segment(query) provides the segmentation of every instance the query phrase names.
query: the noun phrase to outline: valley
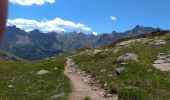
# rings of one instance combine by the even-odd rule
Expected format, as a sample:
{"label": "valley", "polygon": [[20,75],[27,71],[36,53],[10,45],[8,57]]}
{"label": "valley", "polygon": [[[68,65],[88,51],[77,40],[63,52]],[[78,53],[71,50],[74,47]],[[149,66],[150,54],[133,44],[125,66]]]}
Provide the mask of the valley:
{"label": "valley", "polygon": [[83,32],[77,32],[77,31],[61,33],[56,32],[52,32],[44,33],[37,29],[33,30],[34,31],[27,32],[15,26],[8,26],[6,29],[5,35],[1,44],[1,49],[5,50],[17,56],[27,60],[38,60],[47,58],[62,54],[68,52],[76,51],[77,50],[84,47],[91,48],[101,47],[101,46],[109,44],[113,41],[114,41],[126,36],[132,36],[141,35],[139,34],[154,32],[161,29],[159,29],[150,27],[146,27],[137,25],[137,26],[132,29],[122,33],[117,32],[113,31],[114,32],[100,34],[96,35],[92,34],[88,34]]}
{"label": "valley", "polygon": [[[39,99],[72,100],[111,100],[153,100],[168,100],[170,97],[170,77],[169,70],[164,70],[169,68],[169,66],[162,66],[169,64],[169,60],[170,48],[169,44],[170,42],[170,35],[169,31],[159,31],[148,34],[144,34],[133,37],[125,37],[111,43],[98,48],[82,48],[75,52],[66,53],[59,56],[53,57],[48,59],[33,61],[29,61],[23,60],[6,52],[2,52],[0,53],[7,56],[1,56],[0,61],[1,85],[0,97],[3,98],[14,99],[20,99],[18,98],[27,99]],[[159,65],[160,64],[163,69],[158,68],[155,64]]]}
{"label": "valley", "polygon": [[[0,82],[0,99],[2,100],[6,99],[7,100],[21,100],[19,99],[26,100],[49,100],[53,99],[62,100],[67,100],[68,93],[71,91],[71,87],[70,87],[68,78],[63,74],[65,63],[66,60],[62,57],[59,57],[47,60],[35,61],[23,61],[17,60],[19,61],[14,61],[0,57],[0,71],[1,75]],[[4,53],[2,54],[6,55],[8,54]]]}
{"label": "valley", "polygon": [[169,22],[170,18],[170,6],[169,8],[170,0],[1,0],[0,3],[0,100],[170,100],[170,26]]}

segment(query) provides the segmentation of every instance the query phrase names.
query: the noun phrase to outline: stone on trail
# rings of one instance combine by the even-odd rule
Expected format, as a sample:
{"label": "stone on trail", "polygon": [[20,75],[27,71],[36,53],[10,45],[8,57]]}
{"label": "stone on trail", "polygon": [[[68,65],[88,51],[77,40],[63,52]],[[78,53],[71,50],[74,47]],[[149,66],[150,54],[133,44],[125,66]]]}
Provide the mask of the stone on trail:
{"label": "stone on trail", "polygon": [[105,94],[105,92],[100,92],[99,94],[102,96],[106,95]]}
{"label": "stone on trail", "polygon": [[107,94],[107,97],[112,97],[112,94]]}

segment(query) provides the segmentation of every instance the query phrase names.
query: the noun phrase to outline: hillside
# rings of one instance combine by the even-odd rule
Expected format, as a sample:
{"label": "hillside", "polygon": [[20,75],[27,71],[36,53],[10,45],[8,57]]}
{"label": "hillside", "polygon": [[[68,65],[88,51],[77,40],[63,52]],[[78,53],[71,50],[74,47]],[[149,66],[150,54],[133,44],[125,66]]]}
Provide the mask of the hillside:
{"label": "hillside", "polygon": [[13,61],[22,61],[24,60],[10,53],[3,50],[0,50],[0,60],[4,60]]}
{"label": "hillside", "polygon": [[[28,99],[39,99],[44,100],[48,99],[65,100],[74,100],[77,98],[90,100],[90,98],[96,100],[117,100],[117,98],[123,100],[169,100],[170,96],[170,77],[169,73],[170,69],[170,63],[169,59],[170,49],[169,42],[170,44],[170,31],[159,31],[148,34],[143,34],[138,36],[132,37],[123,38],[113,42],[109,45],[94,49],[87,48],[83,49],[83,48],[76,52],[72,53],[65,54],[57,57],[53,57],[49,59],[37,61],[30,61],[12,60],[20,58],[1,50],[0,53],[0,71],[1,75],[0,84],[0,99]],[[6,58],[1,56],[3,54]],[[65,58],[65,57],[67,57],[67,62]]]}
{"label": "hillside", "polygon": [[124,38],[107,46],[101,48],[95,49],[87,49],[79,51],[71,56],[69,57],[73,58],[77,66],[75,66],[77,73],[81,73],[80,77],[81,76],[85,77],[84,81],[88,80],[91,82],[87,83],[92,86],[96,86],[105,90],[105,93],[102,93],[102,95],[107,97],[108,94],[118,95],[118,98],[122,100],[169,100],[170,96],[170,73],[169,75],[170,67],[169,55],[170,53],[170,31],[159,31],[158,32],[154,32],[150,34],[145,34],[131,38]]}
{"label": "hillside", "polygon": [[[38,61],[26,62],[28,61],[21,62],[15,61],[11,61],[11,59],[3,59],[3,57],[1,57],[2,52],[0,52],[0,71],[1,75],[0,82],[0,99],[15,100],[21,99],[24,100],[29,100],[27,99],[35,100],[39,99],[44,100],[53,100],[57,98],[57,100],[67,100],[68,93],[71,91],[70,87],[68,83],[68,79],[64,76],[63,72],[64,70],[65,60],[63,57],[59,57],[47,60]],[[3,52],[4,55],[9,56],[8,54]]]}

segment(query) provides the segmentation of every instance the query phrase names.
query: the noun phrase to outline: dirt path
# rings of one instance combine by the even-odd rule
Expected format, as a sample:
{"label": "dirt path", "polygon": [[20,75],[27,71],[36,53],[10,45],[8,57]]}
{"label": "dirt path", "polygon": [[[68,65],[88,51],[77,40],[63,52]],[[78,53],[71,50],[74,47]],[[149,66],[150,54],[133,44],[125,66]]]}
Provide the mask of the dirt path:
{"label": "dirt path", "polygon": [[86,83],[82,80],[81,81],[82,77],[77,75],[74,70],[76,70],[72,67],[74,66],[75,66],[75,65],[72,59],[68,58],[67,59],[66,65],[65,69],[64,74],[69,78],[72,85],[72,93],[70,93],[69,98],[69,100],[84,100],[84,98],[88,96],[93,100],[116,100],[116,99],[112,97],[108,98],[104,98],[101,94],[100,96],[101,90],[95,89],[97,90],[92,89],[92,87],[91,87]]}

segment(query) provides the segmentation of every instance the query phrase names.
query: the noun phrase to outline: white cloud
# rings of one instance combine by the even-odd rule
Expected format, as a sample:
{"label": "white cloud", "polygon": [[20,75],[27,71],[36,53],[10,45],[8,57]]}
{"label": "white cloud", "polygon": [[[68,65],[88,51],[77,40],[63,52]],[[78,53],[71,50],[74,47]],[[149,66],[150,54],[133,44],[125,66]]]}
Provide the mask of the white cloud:
{"label": "white cloud", "polygon": [[98,33],[96,32],[92,32],[93,35],[98,35]]}
{"label": "white cloud", "polygon": [[42,5],[46,3],[55,3],[55,0],[8,0],[11,2],[9,3],[17,4],[25,6],[30,6],[34,4],[38,5]]}
{"label": "white cloud", "polygon": [[14,20],[9,19],[7,23],[8,27],[9,26],[17,25],[15,26],[17,27],[24,30],[28,32],[33,30],[35,29],[39,29],[41,31],[46,33],[47,32],[55,31],[56,32],[61,32],[65,31],[63,32],[78,31],[89,32],[93,30],[91,28],[84,25],[80,23],[76,23],[71,21],[67,21],[60,18],[56,18],[52,20],[45,20],[47,19],[40,21],[33,20],[27,19],[19,18],[17,19],[12,19]]}
{"label": "white cloud", "polygon": [[114,21],[117,20],[117,17],[113,16],[110,16],[110,19]]}

